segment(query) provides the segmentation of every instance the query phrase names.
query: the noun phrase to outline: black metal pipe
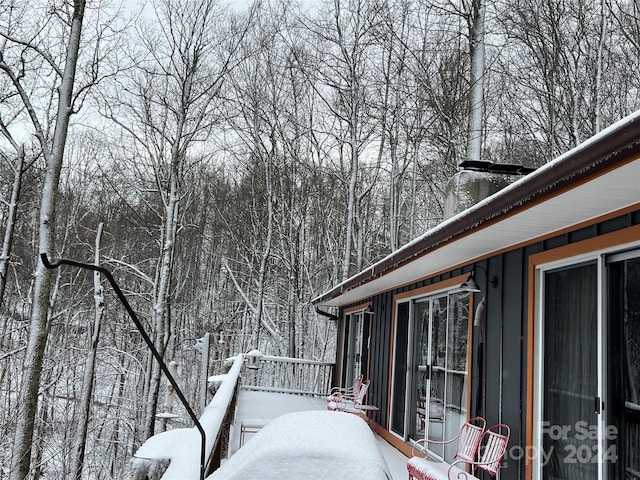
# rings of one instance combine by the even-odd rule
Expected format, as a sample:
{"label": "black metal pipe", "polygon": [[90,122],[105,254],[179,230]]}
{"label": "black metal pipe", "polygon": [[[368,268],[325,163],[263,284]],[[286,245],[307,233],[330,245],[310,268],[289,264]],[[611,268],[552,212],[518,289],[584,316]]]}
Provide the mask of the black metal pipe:
{"label": "black metal pipe", "polygon": [[40,255],[42,262],[47,269],[54,269],[63,265],[67,265],[102,273],[110,283],[114,291],[127,311],[147,345],[174,389],[186,410],[193,421],[201,436],[200,480],[204,480],[205,468],[205,460],[206,434],[196,415],[168,368],[140,321],[113,277],[110,271],[103,267],[95,265],[67,259],[59,259],[56,261],[49,261],[46,253],[41,253]]}
{"label": "black metal pipe", "polygon": [[339,320],[339,317],[331,313],[323,311],[316,305],[315,308],[316,313],[317,313],[323,316],[327,317],[332,320]]}

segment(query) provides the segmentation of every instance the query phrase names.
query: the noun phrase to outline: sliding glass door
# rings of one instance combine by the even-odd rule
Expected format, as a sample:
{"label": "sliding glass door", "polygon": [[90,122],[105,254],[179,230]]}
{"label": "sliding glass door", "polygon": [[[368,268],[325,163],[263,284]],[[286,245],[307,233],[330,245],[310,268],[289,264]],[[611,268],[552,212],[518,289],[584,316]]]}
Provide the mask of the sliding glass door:
{"label": "sliding glass door", "polygon": [[[446,293],[397,302],[396,307],[394,369],[392,391],[391,430],[405,440],[414,441],[425,438],[439,439],[453,437],[467,418],[467,353],[469,318],[469,293]],[[441,446],[432,451],[437,455],[450,459],[454,452],[445,451]]]}
{"label": "sliding glass door", "polygon": [[[542,450],[547,456],[542,472],[542,479],[564,478],[569,479],[598,479],[597,462],[591,461],[598,450],[599,375],[598,360],[598,266],[596,261],[546,272],[544,276],[544,338],[542,401],[543,440]],[[585,429],[596,433],[592,435],[584,435]]]}
{"label": "sliding glass door", "polygon": [[542,318],[537,337],[538,367],[537,381],[538,391],[537,399],[538,409],[536,457],[534,478],[551,479],[640,479],[640,251],[618,254],[602,255],[591,261],[559,268],[543,269],[539,271]]}
{"label": "sliding glass door", "polygon": [[609,364],[608,373],[610,381],[608,390],[611,406],[607,412],[608,429],[605,433],[606,447],[610,457],[616,456],[615,460],[608,463],[609,478],[640,479],[640,252],[633,252],[628,254],[613,256],[608,261],[609,323],[610,327],[608,356]]}

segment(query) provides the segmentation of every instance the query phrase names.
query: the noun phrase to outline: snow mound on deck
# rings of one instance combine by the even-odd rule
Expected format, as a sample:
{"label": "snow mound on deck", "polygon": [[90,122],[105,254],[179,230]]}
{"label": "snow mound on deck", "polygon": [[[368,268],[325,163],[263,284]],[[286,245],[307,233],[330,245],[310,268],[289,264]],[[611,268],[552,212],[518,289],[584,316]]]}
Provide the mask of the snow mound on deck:
{"label": "snow mound on deck", "polygon": [[263,480],[310,479],[365,479],[370,480],[391,478],[388,468],[379,450],[373,434],[366,423],[358,416],[340,412],[322,411],[306,411],[287,414],[273,420],[255,435],[219,469],[210,476],[207,480],[259,479]]}

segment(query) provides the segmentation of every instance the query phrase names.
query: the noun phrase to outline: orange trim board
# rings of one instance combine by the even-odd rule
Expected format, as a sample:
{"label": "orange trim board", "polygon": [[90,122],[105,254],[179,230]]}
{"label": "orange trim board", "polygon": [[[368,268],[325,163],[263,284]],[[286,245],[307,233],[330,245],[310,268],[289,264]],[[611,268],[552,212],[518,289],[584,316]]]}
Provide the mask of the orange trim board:
{"label": "orange trim board", "polygon": [[397,450],[408,458],[412,456],[412,447],[397,437],[381,426],[376,423],[371,423],[371,429],[388,443],[397,449]]}
{"label": "orange trim board", "polygon": [[[536,279],[537,269],[541,266],[552,262],[588,254],[596,254],[601,251],[613,250],[617,247],[624,249],[624,245],[630,245],[640,241],[640,224],[618,231],[531,255],[528,262],[528,287],[527,310],[528,314],[527,341],[527,373],[526,398],[527,402],[526,421],[526,451],[532,451],[534,442],[533,436],[534,418],[534,395],[535,337],[536,293]],[[526,457],[525,478],[529,480],[533,479],[533,459]]]}
{"label": "orange trim board", "polygon": [[359,304],[355,306],[350,307],[343,310],[343,315],[364,310],[368,308],[373,303],[369,302],[364,302],[366,303]]}

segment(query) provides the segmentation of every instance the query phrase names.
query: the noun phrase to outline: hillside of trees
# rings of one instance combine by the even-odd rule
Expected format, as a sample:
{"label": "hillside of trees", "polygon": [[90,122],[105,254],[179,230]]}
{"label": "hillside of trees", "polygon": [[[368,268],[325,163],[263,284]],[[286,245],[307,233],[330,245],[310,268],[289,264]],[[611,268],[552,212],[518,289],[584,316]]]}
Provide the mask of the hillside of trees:
{"label": "hillside of trees", "polygon": [[257,348],[266,354],[332,361],[335,355],[335,324],[312,308],[311,299],[427,231],[442,221],[445,184],[465,159],[540,166],[640,107],[640,8],[635,0],[493,0],[357,0],[224,2],[216,0],[154,0],[144,4],[106,0],[2,0],[0,6],[0,429],[0,478],[118,478],[135,449],[161,426],[154,423],[166,383],[129,317],[104,278],[76,268],[44,269],[39,253],[100,265],[110,270],[166,360],[179,362],[178,379],[194,403],[205,386],[195,341],[210,332],[213,372],[227,356]]}

